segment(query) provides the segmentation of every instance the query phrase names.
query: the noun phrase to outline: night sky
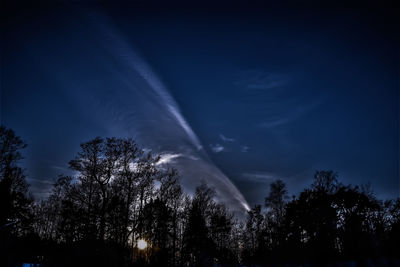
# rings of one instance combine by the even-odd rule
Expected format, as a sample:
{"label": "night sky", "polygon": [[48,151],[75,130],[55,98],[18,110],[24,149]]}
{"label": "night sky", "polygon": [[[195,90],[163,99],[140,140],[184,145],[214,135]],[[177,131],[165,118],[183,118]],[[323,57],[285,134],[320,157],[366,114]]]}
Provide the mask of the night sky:
{"label": "night sky", "polygon": [[272,180],[281,179],[287,183],[290,194],[296,194],[311,183],[315,170],[335,170],[344,184],[365,184],[370,182],[378,197],[391,198],[399,196],[399,36],[396,11],[380,9],[302,8],[282,8],[263,5],[240,5],[164,6],[127,2],[111,5],[74,1],[34,6],[15,5],[3,11],[1,75],[1,123],[15,130],[28,144],[23,164],[32,190],[37,197],[45,197],[58,174],[69,174],[68,161],[74,158],[80,144],[97,136],[134,137],[141,147],[163,155],[161,164],[175,166],[181,173],[183,186],[190,192],[203,180],[216,188],[219,198],[236,210],[263,202]]}

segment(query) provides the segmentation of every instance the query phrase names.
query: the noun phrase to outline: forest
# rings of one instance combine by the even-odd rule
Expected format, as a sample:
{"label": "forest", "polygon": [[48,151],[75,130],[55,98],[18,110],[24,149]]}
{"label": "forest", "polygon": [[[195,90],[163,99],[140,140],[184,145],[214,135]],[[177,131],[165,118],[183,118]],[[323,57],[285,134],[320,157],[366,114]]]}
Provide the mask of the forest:
{"label": "forest", "polygon": [[379,266],[400,265],[400,198],[389,200],[378,199],[369,185],[343,185],[334,171],[316,171],[311,184],[297,195],[290,196],[285,183],[281,180],[274,181],[265,191],[265,202],[252,207],[245,218],[240,218],[231,212],[227,206],[215,200],[216,190],[201,182],[193,195],[186,194],[180,184],[180,178],[178,170],[157,164],[159,157],[143,150],[130,138],[97,138],[81,144],[79,151],[69,164],[73,176],[59,175],[46,199],[34,199],[26,179],[25,171],[21,166],[23,151],[27,145],[13,130],[0,126],[0,266],[23,266],[25,262],[38,266],[269,266],[335,266]]}

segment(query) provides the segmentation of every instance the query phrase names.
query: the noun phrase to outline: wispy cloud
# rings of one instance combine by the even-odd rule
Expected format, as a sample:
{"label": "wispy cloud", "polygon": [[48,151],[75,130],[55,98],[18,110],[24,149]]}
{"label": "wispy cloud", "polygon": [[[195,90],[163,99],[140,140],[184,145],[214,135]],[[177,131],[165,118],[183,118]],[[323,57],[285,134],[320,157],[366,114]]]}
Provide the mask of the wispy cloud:
{"label": "wispy cloud", "polygon": [[32,183],[36,183],[43,184],[52,185],[56,182],[52,180],[44,180],[32,178],[29,177],[25,179]]}
{"label": "wispy cloud", "polygon": [[224,146],[223,146],[219,144],[214,144],[216,145],[211,144],[210,146],[213,152],[215,153],[219,153],[223,151],[225,149]]}
{"label": "wispy cloud", "polygon": [[160,155],[160,158],[156,165],[168,164],[169,163],[174,163],[174,159],[175,159],[182,156],[182,154],[166,153]]}
{"label": "wispy cloud", "polygon": [[51,168],[63,174],[67,174],[71,173],[71,169],[70,169],[67,167],[55,165],[51,166]]}
{"label": "wispy cloud", "polygon": [[255,69],[251,70],[244,70],[239,73],[239,80],[234,84],[247,89],[264,90],[272,89],[281,87],[287,84],[288,79],[285,75],[277,73],[267,71],[259,69]]}
{"label": "wispy cloud", "polygon": [[53,179],[38,179],[30,177],[27,177],[27,181],[30,185],[32,192],[34,192],[36,200],[37,199],[45,199],[51,194],[54,183],[55,185],[55,180]]}
{"label": "wispy cloud", "polygon": [[243,145],[245,146],[241,146],[241,152],[245,153],[248,152],[249,148],[249,146]]}
{"label": "wispy cloud", "polygon": [[290,115],[282,115],[281,117],[269,118],[259,124],[260,127],[265,128],[272,128],[281,125],[283,125],[293,120],[297,117],[299,117],[299,114],[294,114]]}
{"label": "wispy cloud", "polygon": [[314,109],[322,103],[322,101],[320,101],[313,103],[309,104],[301,105],[298,104],[297,106],[293,105],[291,110],[290,112],[286,111],[281,111],[280,114],[266,118],[265,121],[262,122],[258,125],[263,128],[271,128],[282,125],[286,124],[299,118],[305,115]]}
{"label": "wispy cloud", "polygon": [[266,128],[272,128],[289,123],[303,116],[322,103],[322,99],[315,99],[318,97],[313,97],[312,101],[309,100],[293,93],[293,86],[292,79],[288,74],[272,72],[260,69],[255,69],[251,70],[240,71],[238,80],[235,84],[245,90],[247,99],[248,99],[252,102],[256,116],[262,120],[257,123],[257,127]]}
{"label": "wispy cloud", "polygon": [[225,142],[235,142],[235,139],[234,138],[230,138],[225,136],[222,134],[219,135],[219,136],[221,139],[222,140]]}
{"label": "wispy cloud", "polygon": [[270,182],[277,178],[276,177],[275,175],[269,172],[247,172],[241,174],[241,177],[255,182]]}

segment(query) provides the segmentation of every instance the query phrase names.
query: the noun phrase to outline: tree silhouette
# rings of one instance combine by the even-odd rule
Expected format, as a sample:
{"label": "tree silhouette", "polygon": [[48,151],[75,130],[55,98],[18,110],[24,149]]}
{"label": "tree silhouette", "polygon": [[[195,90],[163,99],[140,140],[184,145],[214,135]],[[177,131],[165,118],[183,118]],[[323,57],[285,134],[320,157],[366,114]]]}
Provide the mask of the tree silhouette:
{"label": "tree silhouette", "polygon": [[[249,266],[265,265],[308,264],[323,265],[346,261],[355,261],[360,264],[385,262],[394,265],[398,264],[398,257],[400,233],[400,198],[393,200],[378,200],[369,186],[342,185],[338,180],[338,175],[332,171],[317,171],[311,185],[289,200],[286,185],[282,180],[272,182],[264,206],[256,205],[248,212],[245,220],[237,219],[224,204],[216,201],[218,196],[214,189],[203,183],[198,186],[193,195],[186,194],[181,187],[177,170],[159,164],[160,157],[145,153],[131,138],[97,138],[81,144],[81,149],[70,163],[74,176],[59,176],[47,199],[34,202],[30,196],[24,173],[18,163],[22,159],[21,150],[27,146],[13,131],[1,126],[0,131],[0,266],[14,266],[26,261],[56,266],[238,266],[242,264]],[[138,239],[144,239],[149,246],[141,251],[137,245]]]}
{"label": "tree silhouette", "polygon": [[32,239],[29,235],[32,231],[32,225],[33,215],[31,211],[32,202],[33,200],[28,191],[28,185],[25,180],[25,176],[23,171],[19,164],[22,157],[21,150],[26,148],[26,144],[22,141],[20,137],[16,136],[13,130],[0,126],[0,258],[3,263],[10,265],[14,262],[20,260],[24,252],[19,248],[21,239]]}
{"label": "tree silhouette", "polygon": [[187,213],[187,226],[186,224],[183,240],[183,257],[184,264],[187,264],[191,266],[208,266],[212,265],[213,243],[209,236],[209,230],[207,226],[207,220],[211,212],[212,207],[214,204],[213,198],[216,192],[203,183],[197,188],[193,199],[189,205]]}
{"label": "tree silhouette", "polygon": [[22,159],[21,150],[27,146],[11,129],[7,129],[3,126],[0,126],[0,223],[1,231],[11,232],[13,234],[18,235],[22,235],[25,233],[30,222],[30,207],[32,199],[28,194],[28,185],[25,180],[25,176],[21,167],[18,165],[20,160]]}

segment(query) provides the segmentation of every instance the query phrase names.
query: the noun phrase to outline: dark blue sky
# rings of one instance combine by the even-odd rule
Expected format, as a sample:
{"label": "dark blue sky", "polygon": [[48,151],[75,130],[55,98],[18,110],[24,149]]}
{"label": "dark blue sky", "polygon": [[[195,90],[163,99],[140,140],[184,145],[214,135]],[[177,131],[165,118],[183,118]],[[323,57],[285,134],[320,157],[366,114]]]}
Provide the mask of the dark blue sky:
{"label": "dark blue sky", "polygon": [[134,136],[143,147],[165,155],[165,161],[182,170],[183,185],[189,189],[201,180],[214,175],[210,183],[227,195],[238,195],[234,198],[244,203],[239,190],[249,204],[262,203],[270,182],[278,178],[284,180],[294,195],[311,183],[314,171],[320,169],[337,171],[342,182],[356,184],[370,182],[379,197],[399,197],[399,48],[396,12],[388,10],[306,8],[286,9],[264,6],[206,6],[202,8],[184,7],[156,8],[134,4],[102,5],[84,5],[75,3],[33,8],[10,8],[3,27],[2,55],[1,114],[2,123],[12,128],[29,143],[25,163],[32,187],[38,196],[45,193],[57,174],[66,172],[67,163],[79,148],[79,143],[97,136]]}

